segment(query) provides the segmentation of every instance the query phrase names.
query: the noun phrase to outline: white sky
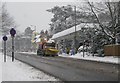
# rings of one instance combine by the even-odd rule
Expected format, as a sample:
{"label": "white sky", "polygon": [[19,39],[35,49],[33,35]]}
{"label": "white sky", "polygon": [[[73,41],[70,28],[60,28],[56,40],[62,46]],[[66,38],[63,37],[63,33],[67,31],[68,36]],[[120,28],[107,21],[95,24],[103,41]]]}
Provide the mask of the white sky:
{"label": "white sky", "polygon": [[[39,32],[41,31],[39,30],[45,29],[43,30],[49,29],[49,27],[50,21],[52,17],[52,13],[45,11],[48,9],[54,8],[52,7],[59,5],[57,6],[61,6],[66,5],[71,3],[69,2],[8,2],[6,3],[7,5],[7,9],[10,14],[10,15],[14,17],[14,19],[19,26],[18,25],[18,30],[22,31],[23,32],[25,28],[31,25],[35,25],[36,26],[36,30]],[[33,27],[32,29],[34,29]]]}
{"label": "white sky", "polygon": [[[69,4],[78,4],[78,2],[83,2],[83,0],[0,0],[0,2],[3,1],[1,2],[6,2],[7,6],[7,9],[10,14],[10,15],[14,17],[14,19],[19,26],[16,28],[22,32],[26,29],[24,28],[26,28],[31,25],[35,25],[36,27],[36,29],[39,33],[43,28],[44,30],[49,29],[49,26],[50,20],[52,17],[52,13],[45,11],[48,9],[52,8],[57,5],[60,6],[66,5]],[[100,0],[89,0],[92,1],[102,1]],[[120,1],[118,0],[112,0],[115,1]],[[1,40],[1,35],[0,38]],[[33,27],[32,29],[34,29]]]}
{"label": "white sky", "polygon": [[[45,11],[48,9],[50,9],[54,7],[55,6],[61,6],[69,4],[69,3],[72,4],[74,3],[70,3],[74,1],[75,0],[64,0],[64,3],[63,0],[59,0],[59,2],[56,0],[38,0],[40,1],[36,0],[0,0],[0,2],[3,1],[1,2],[6,2],[6,7],[11,16],[15,18],[14,19],[17,25],[20,25],[16,28],[20,31],[23,32],[25,29],[26,28],[31,25],[37,26],[36,27],[36,31],[39,32],[43,29],[45,29],[43,30],[49,29],[49,25],[51,21],[50,21],[52,17],[52,13]],[[0,34],[0,45],[1,43],[2,37]],[[33,27],[32,29],[34,29]],[[1,44],[0,46],[1,48]]]}
{"label": "white sky", "polygon": [[[83,3],[83,0],[6,0],[2,0],[2,2],[6,2],[7,6],[7,9],[10,14],[10,15],[14,17],[14,19],[19,26],[17,27],[18,29],[19,30],[23,32],[25,28],[26,28],[31,25],[35,25],[36,27],[36,29],[39,33],[43,28],[44,30],[49,29],[49,27],[50,21],[52,17],[52,13],[45,11],[48,9],[50,9],[57,5],[60,6],[71,4],[79,4],[77,3],[82,1]],[[98,1],[102,1],[100,0],[95,0]],[[33,27],[32,29],[34,29]],[[84,0],[85,1],[87,0]]]}

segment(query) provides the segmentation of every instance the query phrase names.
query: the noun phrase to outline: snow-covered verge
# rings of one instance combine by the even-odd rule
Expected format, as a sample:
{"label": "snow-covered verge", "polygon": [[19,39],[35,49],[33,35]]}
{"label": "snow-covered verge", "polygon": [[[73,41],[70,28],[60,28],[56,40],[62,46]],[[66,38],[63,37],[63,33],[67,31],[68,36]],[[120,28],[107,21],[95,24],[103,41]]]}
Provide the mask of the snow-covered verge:
{"label": "snow-covered verge", "polygon": [[[7,62],[3,62],[2,57],[2,53],[0,53],[0,63],[1,61],[0,67],[1,69],[0,69],[0,73],[1,77],[0,75],[0,81],[59,81],[59,79],[57,79],[54,77],[48,75],[44,73],[43,72],[36,69],[32,67],[17,60],[16,59],[13,63],[11,60],[11,59],[12,58],[7,56]],[[1,70],[2,69],[2,71]]]}
{"label": "snow-covered verge", "polygon": [[120,64],[119,61],[120,58],[113,56],[107,56],[103,57],[93,56],[91,54],[85,53],[85,56],[83,58],[83,53],[81,52],[82,53],[78,53],[74,55],[69,55],[64,53],[59,55],[59,56],[63,57],[67,57],[71,58],[80,59],[88,60],[101,62],[110,63]]}
{"label": "snow-covered verge", "polygon": [[[69,55],[64,53],[60,54],[58,54],[60,55],[58,56],[71,58],[80,59],[88,60],[101,62],[109,63],[120,64],[119,60],[120,58],[113,56],[107,56],[103,57],[93,56],[91,54],[87,53],[86,52],[84,57],[83,58],[83,53],[81,52],[82,53],[78,53],[74,55]],[[37,53],[31,52],[21,52],[20,53],[31,54],[35,54]]]}
{"label": "snow-covered verge", "polygon": [[30,54],[37,54],[34,52],[16,52],[19,53]]}

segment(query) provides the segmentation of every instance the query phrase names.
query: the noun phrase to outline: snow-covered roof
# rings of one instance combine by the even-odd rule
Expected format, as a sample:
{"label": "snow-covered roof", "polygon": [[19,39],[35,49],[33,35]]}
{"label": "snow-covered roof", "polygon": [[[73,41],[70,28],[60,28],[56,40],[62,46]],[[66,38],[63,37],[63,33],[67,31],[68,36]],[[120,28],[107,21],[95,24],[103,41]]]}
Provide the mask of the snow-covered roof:
{"label": "snow-covered roof", "polygon": [[49,38],[48,43],[56,42],[54,40],[50,39]]}
{"label": "snow-covered roof", "polygon": [[[75,32],[75,26],[74,26],[70,28],[55,34],[53,36],[51,39],[56,39],[56,38],[64,36],[72,33]],[[76,26],[76,31],[82,30],[81,29],[82,27],[87,28],[88,27],[92,27],[90,28],[94,27],[96,27],[94,26],[99,24],[91,23],[82,23]]]}
{"label": "snow-covered roof", "polygon": [[39,38],[38,37],[35,41],[36,43],[41,42],[41,39]]}
{"label": "snow-covered roof", "polygon": [[35,38],[39,38],[40,36],[41,35],[36,35]]}

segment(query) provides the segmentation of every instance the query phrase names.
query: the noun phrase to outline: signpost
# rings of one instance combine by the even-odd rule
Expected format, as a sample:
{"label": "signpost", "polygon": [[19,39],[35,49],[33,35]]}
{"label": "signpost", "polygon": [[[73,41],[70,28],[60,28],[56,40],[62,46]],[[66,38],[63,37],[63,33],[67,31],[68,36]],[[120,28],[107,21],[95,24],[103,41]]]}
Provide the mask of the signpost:
{"label": "signpost", "polygon": [[16,33],[15,29],[13,28],[11,28],[10,32],[12,39],[12,61],[14,61],[14,37]]}
{"label": "signpost", "polygon": [[4,62],[6,62],[6,46],[7,36],[3,36],[4,44]]}

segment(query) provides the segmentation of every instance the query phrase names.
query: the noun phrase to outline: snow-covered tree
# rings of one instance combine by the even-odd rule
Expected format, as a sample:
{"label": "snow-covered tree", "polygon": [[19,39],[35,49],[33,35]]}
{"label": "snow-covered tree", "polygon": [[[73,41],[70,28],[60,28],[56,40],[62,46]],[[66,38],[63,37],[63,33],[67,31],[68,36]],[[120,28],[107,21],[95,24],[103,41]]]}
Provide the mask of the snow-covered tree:
{"label": "snow-covered tree", "polygon": [[51,22],[51,29],[55,30],[54,31],[54,33],[60,32],[61,31],[65,29],[67,27],[65,26],[66,20],[69,16],[67,13],[69,10],[70,12],[70,8],[68,11],[63,5],[62,7],[56,6],[54,8],[46,10],[54,14],[52,19],[51,20],[52,24]]}
{"label": "snow-covered tree", "polygon": [[116,42],[116,35],[117,37],[120,33],[120,18],[119,20],[120,16],[120,7],[119,9],[120,5],[120,2],[106,2],[98,3],[88,2],[89,8],[88,8],[90,13],[94,15],[97,21],[97,22],[99,25],[102,31],[105,35],[106,36],[110,39],[111,39],[111,43],[115,44]]}
{"label": "snow-covered tree", "polygon": [[87,5],[86,5],[79,9],[84,13],[86,13],[84,14],[90,16],[90,15],[94,17],[92,18],[96,18],[95,19],[93,23],[97,23],[99,25],[99,29],[98,27],[90,28],[85,28],[81,29],[80,35],[81,41],[81,42],[85,43],[84,41],[88,40],[89,41],[89,45],[91,48],[90,52],[92,52],[94,56],[94,53],[100,53],[100,56],[103,52],[103,49],[104,45],[109,44],[114,44],[116,43],[116,39],[119,38],[120,38],[120,2],[103,2],[99,3],[93,2],[87,2]]}
{"label": "snow-covered tree", "polygon": [[30,36],[31,37],[32,36],[32,32],[33,32],[31,29],[31,27],[27,27],[24,32],[26,36]]}
{"label": "snow-covered tree", "polygon": [[6,4],[4,3],[3,2],[2,7],[1,12],[2,10],[1,14],[1,18],[0,18],[2,21],[1,20],[2,24],[1,22],[2,25],[0,29],[0,30],[4,35],[8,34],[10,29],[12,28],[10,27],[14,27],[14,29],[16,25],[15,24],[13,17],[11,17],[6,8]]}
{"label": "snow-covered tree", "polygon": [[55,33],[59,32],[68,28],[67,20],[73,13],[74,12],[71,6],[66,6],[58,7],[60,6],[56,6],[53,8],[46,11],[48,11],[54,14],[52,19],[51,20],[52,23],[50,25],[51,30],[54,30],[54,34]]}
{"label": "snow-covered tree", "polygon": [[74,24],[79,25],[77,24],[88,22],[86,23],[91,22],[95,22],[94,18],[95,18],[91,13],[91,15],[86,13],[82,10],[79,8],[75,8],[75,5],[74,7],[70,5],[66,5],[68,6],[61,6],[63,7],[56,6],[53,8],[46,10],[49,12],[53,13],[54,14],[52,20],[51,18],[50,31],[52,31],[52,33],[57,33],[64,30],[72,27],[76,25]]}

